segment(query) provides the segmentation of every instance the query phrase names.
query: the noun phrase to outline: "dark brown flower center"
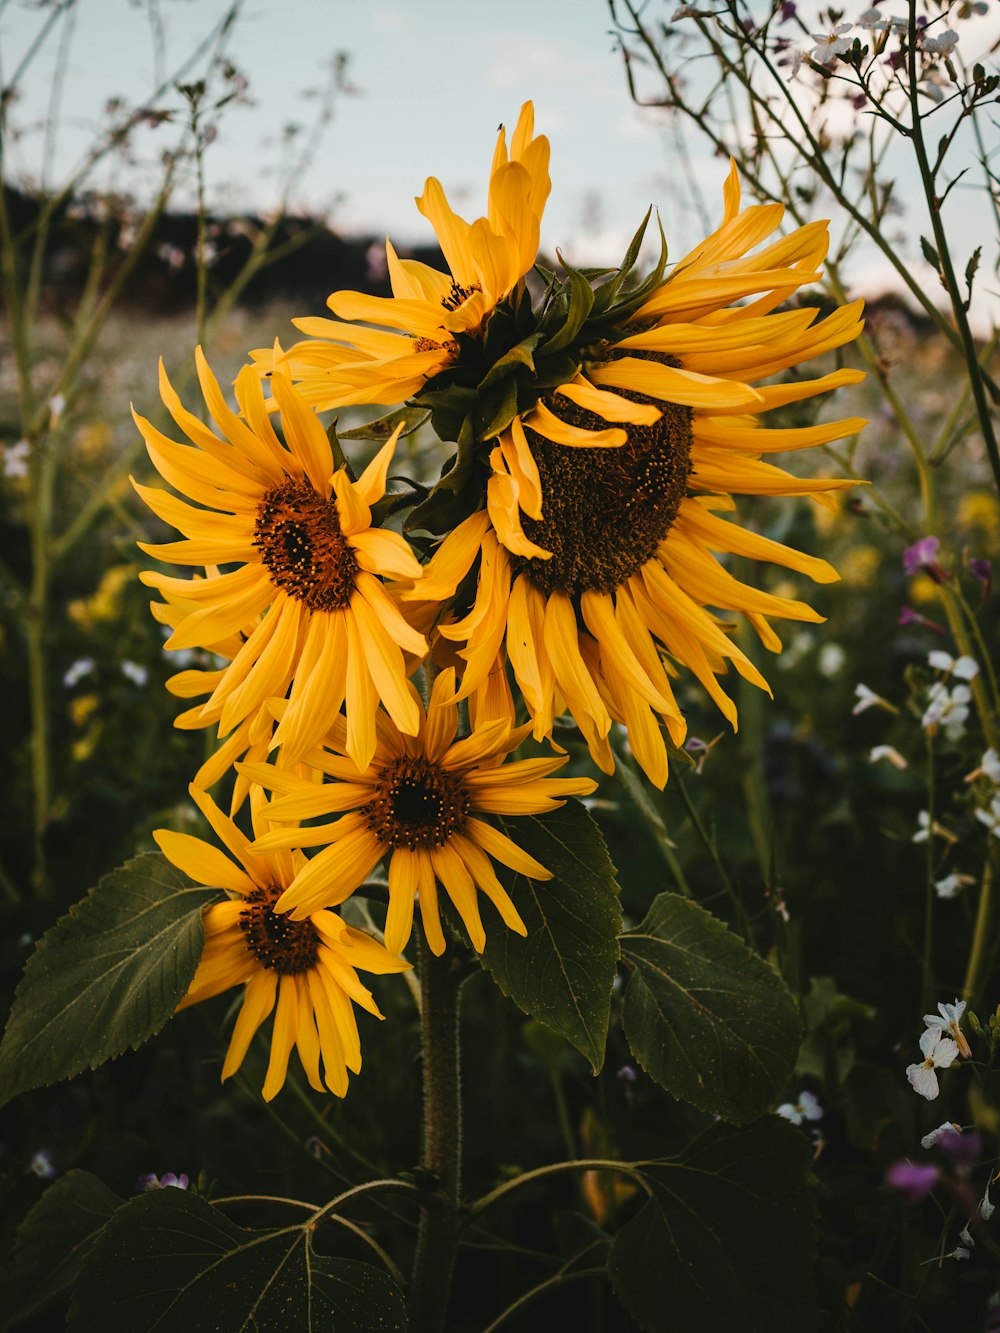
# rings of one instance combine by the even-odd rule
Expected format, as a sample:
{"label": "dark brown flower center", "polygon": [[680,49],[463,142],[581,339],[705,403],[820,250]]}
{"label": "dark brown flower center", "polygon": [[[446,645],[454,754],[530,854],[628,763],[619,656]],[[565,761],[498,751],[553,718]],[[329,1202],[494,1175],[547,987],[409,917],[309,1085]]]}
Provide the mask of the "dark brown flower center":
{"label": "dark brown flower center", "polygon": [[[511,555],[512,574],[526,573],[546,595],[557,589],[573,595],[592,589],[610,594],[651,558],[672,525],[685,494],[691,469],[692,408],[660,401],[635,391],[614,390],[629,401],[657,406],[662,415],[653,425],[626,425],[627,443],[615,448],[580,448],[551,442],[527,427],[525,432],[540,473],[543,517],[538,521],[522,514],[523,529],[528,538],[553,554],[550,561]],[[547,407],[568,424],[588,430],[604,430],[613,424],[555,393],[544,400]],[[657,353],[629,352],[635,356],[677,366],[676,359]]]}
{"label": "dark brown flower center", "polygon": [[361,809],[371,830],[382,843],[392,848],[404,847],[410,849],[439,847],[463,827],[470,808],[469,797],[458,777],[422,756],[415,757],[401,756],[383,770],[375,789],[375,797]]}
{"label": "dark brown flower center", "polygon": [[293,921],[287,915],[273,911],[273,905],[282,892],[280,887],[272,887],[254,889],[245,899],[246,906],[239,916],[239,924],[250,950],[263,966],[282,975],[305,973],[317,965],[319,938],[311,921]]}
{"label": "dark brown flower center", "polygon": [[290,479],[266,492],[258,508],[254,541],[273,584],[302,601],[313,611],[329,611],[346,608],[354,590],[358,564],[354,551],[343,536],[334,499],[321,497],[309,483]]}

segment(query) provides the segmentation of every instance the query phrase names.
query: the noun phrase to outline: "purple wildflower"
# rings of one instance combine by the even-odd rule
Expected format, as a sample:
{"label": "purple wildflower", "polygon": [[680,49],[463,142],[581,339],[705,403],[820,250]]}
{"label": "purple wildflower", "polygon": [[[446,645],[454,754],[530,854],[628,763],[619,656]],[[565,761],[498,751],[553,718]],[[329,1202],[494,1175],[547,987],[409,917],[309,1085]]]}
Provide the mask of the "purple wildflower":
{"label": "purple wildflower", "polygon": [[616,1077],[623,1082],[628,1084],[632,1084],[636,1082],[638,1077],[636,1070],[630,1065],[626,1064],[617,1071]]}
{"label": "purple wildflower", "polygon": [[143,1192],[166,1188],[176,1188],[185,1190],[189,1188],[189,1176],[184,1173],[177,1175],[168,1171],[160,1178],[154,1173],[147,1173],[139,1177],[136,1182],[136,1191]]}
{"label": "purple wildflower", "polygon": [[797,13],[797,6],[794,0],[785,0],[781,7],[779,18],[779,23],[785,23],[796,17]]}
{"label": "purple wildflower", "polygon": [[952,1130],[941,1135],[937,1142],[939,1147],[945,1152],[959,1165],[968,1167],[974,1165],[980,1158],[982,1151],[982,1141],[980,1135],[973,1131],[965,1133],[958,1130]]}
{"label": "purple wildflower", "polygon": [[33,1155],[28,1168],[42,1180],[52,1180],[57,1173],[50,1150],[42,1148]]}
{"label": "purple wildflower", "polygon": [[885,1179],[888,1185],[902,1194],[908,1203],[915,1204],[923,1200],[930,1192],[939,1179],[939,1170],[935,1166],[915,1164],[907,1161],[901,1161],[889,1166]]}
{"label": "purple wildflower", "polygon": [[920,539],[903,552],[903,566],[906,577],[912,577],[921,570],[926,569],[934,576],[934,571],[939,569],[937,560],[940,543],[936,537],[930,536]]}

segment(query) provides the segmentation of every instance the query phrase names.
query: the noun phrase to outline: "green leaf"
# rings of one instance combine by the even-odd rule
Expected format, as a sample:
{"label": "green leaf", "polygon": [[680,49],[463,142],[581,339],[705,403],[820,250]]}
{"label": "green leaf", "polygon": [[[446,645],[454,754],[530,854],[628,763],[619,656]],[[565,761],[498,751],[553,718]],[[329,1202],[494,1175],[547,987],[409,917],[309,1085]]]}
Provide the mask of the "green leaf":
{"label": "green leaf", "polygon": [[418,405],[411,405],[396,410],[382,417],[340,433],[340,440],[372,440],[384,442],[389,438],[398,425],[402,424],[400,438],[404,438],[416,432],[431,416],[429,409]]}
{"label": "green leaf", "polygon": [[599,829],[583,806],[571,799],[563,807],[546,815],[499,822],[506,834],[554,874],[552,880],[534,881],[498,866],[496,870],[528,929],[524,938],[497,923],[488,933],[483,963],[500,989],[525,1011],[568,1039],[590,1062],[596,1072],[603,1064],[621,921],[615,872]]}
{"label": "green leaf", "polygon": [[312,1247],[312,1228],[298,1225],[279,1231],[251,1231],[235,1225],[203,1199],[169,1187],[137,1197],[118,1211],[98,1238],[78,1284],[70,1316],[72,1333],[107,1333],[122,1329],[132,1333],[293,1333],[391,1333],[405,1330],[403,1297],[387,1274],[369,1264],[317,1255]]}
{"label": "green leaf", "polygon": [[11,1257],[0,1276],[0,1306],[5,1312],[2,1327],[6,1330],[36,1316],[70,1294],[98,1231],[124,1201],[93,1175],[83,1170],[70,1170],[49,1187],[29,1212],[18,1228]]}
{"label": "green leaf", "polygon": [[801,1032],[796,1005],[780,977],[716,918],[695,903],[666,892],[655,899],[646,920],[622,939],[622,955],[632,970],[624,1001],[624,1025],[629,1044],[640,1065],[674,1097],[738,1124],[755,1119],[773,1104],[793,1070]]}
{"label": "green leaf", "polygon": [[817,1326],[812,1279],[814,1203],[807,1185],[811,1146],[805,1135],[783,1121],[769,1118],[742,1130],[715,1124],[674,1160],[643,1164],[642,1171],[650,1190],[649,1202],[617,1233],[609,1258],[610,1278],[622,1303],[641,1328],[653,1333],[803,1333]]}
{"label": "green leaf", "polygon": [[650,207],[633,237],[619,268],[612,271],[613,275],[609,280],[598,287],[595,293],[594,316],[605,315],[617,297],[622,285],[634,266],[637,259],[652,211]]}
{"label": "green leaf", "polygon": [[163,1027],[185,993],[199,961],[203,945],[201,908],[219,897],[219,890],[194,886],[159,854],[143,854],[108,875],[46,933],[26,965],[0,1050],[0,1106],[21,1092],[68,1078],[138,1046]]}
{"label": "green leaf", "polygon": [[920,239],[921,250],[926,261],[940,274],[941,269],[941,264],[938,252],[926,237],[921,236]]}
{"label": "green leaf", "polygon": [[535,371],[534,350],[544,336],[538,332],[533,333],[509,349],[506,353],[493,363],[478,386],[477,392],[481,395],[488,389],[502,381],[516,374],[519,368],[525,368],[531,372]]}

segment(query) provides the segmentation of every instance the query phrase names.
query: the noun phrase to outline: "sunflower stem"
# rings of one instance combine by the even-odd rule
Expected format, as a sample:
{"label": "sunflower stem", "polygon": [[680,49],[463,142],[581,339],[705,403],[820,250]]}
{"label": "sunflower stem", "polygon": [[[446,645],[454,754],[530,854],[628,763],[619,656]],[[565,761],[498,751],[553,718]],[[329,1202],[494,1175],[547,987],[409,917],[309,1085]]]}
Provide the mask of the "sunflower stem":
{"label": "sunflower stem", "polygon": [[414,1333],[438,1333],[445,1328],[459,1229],[459,1199],[461,1168],[461,1109],[459,1049],[459,979],[449,958],[432,954],[422,930],[417,931],[422,1002],[421,1010],[424,1114],[421,1167],[429,1178],[433,1196],[422,1205],[410,1293],[410,1326]]}

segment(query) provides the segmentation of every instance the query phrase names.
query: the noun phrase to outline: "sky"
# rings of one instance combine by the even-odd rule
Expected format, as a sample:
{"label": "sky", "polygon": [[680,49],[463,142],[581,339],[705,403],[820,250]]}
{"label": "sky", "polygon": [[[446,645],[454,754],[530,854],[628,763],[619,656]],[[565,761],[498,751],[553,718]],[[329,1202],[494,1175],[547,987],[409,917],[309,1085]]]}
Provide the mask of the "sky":
{"label": "sky", "polygon": [[[543,246],[551,254],[557,244],[575,264],[615,264],[650,203],[659,208],[675,257],[695,243],[703,225],[687,198],[673,136],[661,112],[639,109],[630,102],[606,0],[505,0],[502,6],[467,0],[284,0],[280,5],[247,0],[228,51],[248,80],[251,104],[225,107],[218,136],[205,154],[209,205],[230,210],[267,208],[273,203],[282,127],[314,117],[318,102],[308,92],[322,85],[336,51],[348,53],[347,77],[357,92],[339,97],[318,154],[290,201],[303,211],[325,211],[341,233],[391,235],[403,245],[434,239],[412,202],[428,174],[439,176],[457,210],[470,217],[481,212],[497,124],[514,125],[522,101],[534,100],[537,128],[551,139],[553,188],[543,224]],[[52,162],[52,179],[66,172],[101,123],[104,103],[116,94],[136,103],[146,98],[157,77],[150,15],[159,19],[169,68],[191,51],[226,10],[225,0],[77,0],[64,80],[54,88],[60,115]],[[0,0],[0,69],[6,82],[43,22],[48,8],[31,0]],[[20,125],[42,124],[53,94],[58,28],[31,68],[15,111]],[[949,221],[962,264],[989,224],[983,195],[968,196],[968,204],[952,209]],[[711,225],[717,221],[725,164],[691,139],[693,169],[708,206]],[[855,271],[860,295],[893,285],[881,259],[860,253]],[[963,27],[963,47],[1000,37],[1000,0],[994,0],[994,13]],[[14,163],[37,175],[41,130],[20,139],[10,150]],[[650,19],[670,18],[677,0],[646,0]],[[921,268],[917,238],[900,227],[899,244]],[[900,166],[900,189],[913,185],[906,166]],[[991,303],[985,282],[980,320]],[[800,10],[818,9],[818,0],[801,0]],[[150,130],[145,147],[157,147]]]}

